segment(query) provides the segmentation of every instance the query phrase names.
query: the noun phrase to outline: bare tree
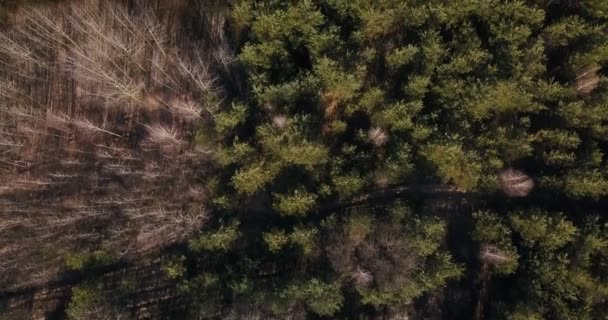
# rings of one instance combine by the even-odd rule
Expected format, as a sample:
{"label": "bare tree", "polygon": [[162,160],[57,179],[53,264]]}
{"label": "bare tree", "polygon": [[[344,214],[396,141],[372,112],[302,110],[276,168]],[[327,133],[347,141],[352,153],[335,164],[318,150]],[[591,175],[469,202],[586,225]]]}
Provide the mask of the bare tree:
{"label": "bare tree", "polygon": [[374,278],[372,274],[369,272],[358,266],[352,274],[351,277],[357,286],[361,287],[365,287],[369,286],[372,282]]}
{"label": "bare tree", "polygon": [[278,114],[280,115],[276,115],[272,118],[272,122],[274,126],[280,129],[284,129],[287,125],[288,124],[288,120],[286,116],[282,115]]}
{"label": "bare tree", "polygon": [[582,68],[576,73],[575,88],[578,93],[582,95],[587,95],[591,93],[598,85],[600,80],[598,73],[601,69],[601,66],[587,66],[589,67]]}
{"label": "bare tree", "polygon": [[73,120],[73,124],[78,127],[83,129],[86,131],[99,132],[112,135],[117,137],[121,137],[121,135],[115,133],[104,129],[104,126],[97,125],[92,123],[89,119],[84,118],[80,118],[82,119]]}
{"label": "bare tree", "polygon": [[227,46],[223,45],[222,44],[217,50],[214,55],[216,60],[220,62],[227,71],[230,67],[237,59]]}
{"label": "bare tree", "polygon": [[162,125],[158,124],[151,126],[147,126],[148,135],[148,141],[156,145],[161,146],[179,146],[182,142],[178,137],[177,130],[173,127],[169,127]]}
{"label": "bare tree", "polygon": [[502,252],[497,248],[493,246],[489,245],[487,245],[482,247],[482,249],[480,253],[480,259],[483,261],[493,264],[500,264],[505,263],[511,261],[511,260],[512,259]]}
{"label": "bare tree", "polygon": [[534,182],[529,176],[522,172],[522,171],[510,168],[507,168],[499,173],[499,177],[500,185],[503,191],[507,196],[512,197],[524,197],[528,195],[534,187]]}
{"label": "bare tree", "polygon": [[368,138],[371,143],[376,147],[380,147],[385,144],[388,140],[388,136],[387,132],[383,129],[378,127],[373,127],[375,128],[371,128],[368,132]]}
{"label": "bare tree", "polygon": [[193,99],[184,97],[175,98],[170,102],[169,107],[171,111],[178,116],[181,117],[187,121],[194,121],[200,119],[203,109],[200,104],[193,101]]}
{"label": "bare tree", "polygon": [[175,58],[176,65],[181,74],[185,76],[190,81],[195,85],[196,89],[200,90],[201,93],[212,93],[215,89],[216,83],[218,78],[210,72],[210,68],[209,64],[205,59],[198,48],[195,48],[193,56],[195,58],[188,58],[183,55],[177,55]]}

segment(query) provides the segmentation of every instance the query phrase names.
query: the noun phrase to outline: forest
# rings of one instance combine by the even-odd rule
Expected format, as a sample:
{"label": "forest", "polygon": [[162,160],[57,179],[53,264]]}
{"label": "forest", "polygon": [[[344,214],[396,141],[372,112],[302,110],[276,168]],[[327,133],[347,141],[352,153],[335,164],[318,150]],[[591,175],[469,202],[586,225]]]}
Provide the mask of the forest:
{"label": "forest", "polygon": [[116,319],[302,319],[406,320],[411,319],[583,320],[608,319],[608,0],[0,0],[0,320],[43,319],[87,320]]}

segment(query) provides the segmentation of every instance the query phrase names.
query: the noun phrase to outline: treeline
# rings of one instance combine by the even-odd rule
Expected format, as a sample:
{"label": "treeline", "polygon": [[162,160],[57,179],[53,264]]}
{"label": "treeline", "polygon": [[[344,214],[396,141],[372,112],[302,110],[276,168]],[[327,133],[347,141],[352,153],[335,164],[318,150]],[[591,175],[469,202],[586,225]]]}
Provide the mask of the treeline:
{"label": "treeline", "polygon": [[568,1],[542,0],[377,1],[319,0],[293,1],[130,1],[123,3],[90,0],[78,4],[23,7],[0,35],[2,150],[2,199],[0,279],[6,288],[26,288],[75,271],[82,277],[64,306],[67,319],[111,319],[140,317],[131,299],[142,293],[131,286],[106,285],[101,271],[153,252],[161,258],[158,280],[171,283],[177,307],[173,317],[200,319],[597,319],[608,316],[608,220],[604,211],[608,185],[606,162],[608,123],[608,2],[601,0]]}

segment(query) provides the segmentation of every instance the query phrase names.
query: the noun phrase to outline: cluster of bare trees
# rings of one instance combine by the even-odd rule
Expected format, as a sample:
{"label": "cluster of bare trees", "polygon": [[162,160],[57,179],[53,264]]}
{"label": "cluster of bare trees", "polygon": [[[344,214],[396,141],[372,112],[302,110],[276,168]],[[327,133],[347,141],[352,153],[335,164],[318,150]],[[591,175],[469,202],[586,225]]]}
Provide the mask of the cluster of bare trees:
{"label": "cluster of bare trees", "polygon": [[[22,8],[16,15],[12,25],[0,32],[0,288],[15,288],[40,284],[56,277],[62,268],[65,255],[101,248],[123,258],[138,252],[153,250],[182,239],[199,228],[205,219],[205,170],[208,166],[208,152],[193,145],[196,129],[212,119],[221,101],[221,91],[215,70],[226,67],[235,59],[225,44],[215,50],[197,42],[178,41],[179,25],[169,23],[169,18],[144,1],[131,8],[116,1],[88,0],[54,5]],[[210,42],[222,43],[222,32],[209,32],[219,38]],[[223,30],[222,24],[214,29]]]}

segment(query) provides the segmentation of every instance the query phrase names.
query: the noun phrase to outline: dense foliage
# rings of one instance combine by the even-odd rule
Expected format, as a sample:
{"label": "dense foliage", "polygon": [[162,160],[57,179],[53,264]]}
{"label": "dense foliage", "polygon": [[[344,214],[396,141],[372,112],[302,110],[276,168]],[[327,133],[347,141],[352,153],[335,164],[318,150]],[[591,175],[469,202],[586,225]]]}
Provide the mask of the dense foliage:
{"label": "dense foliage", "polygon": [[[184,165],[196,180],[181,176],[176,185],[195,183],[202,196],[181,198],[176,211],[189,209],[194,202],[207,209],[202,227],[165,245],[160,255],[162,281],[173,283],[182,304],[178,317],[197,319],[278,319],[382,317],[388,319],[600,319],[608,316],[608,220],[606,215],[608,131],[608,2],[604,0],[460,0],[456,1],[380,0],[242,0],[190,6],[201,10],[184,14],[190,19],[179,31],[215,34],[208,22],[226,18],[217,41],[206,46],[222,48],[204,57],[211,89],[196,87],[197,77],[183,81],[175,89],[196,92],[187,97],[200,104],[195,121],[170,120],[193,130],[193,134],[180,133],[180,151],[167,150],[173,141],[160,143],[164,161],[176,162],[187,154]],[[131,317],[136,293],[127,284],[113,288],[104,284],[103,272],[126,258],[103,246],[63,255],[64,268],[83,277],[74,287],[65,314],[71,319]],[[149,82],[132,108],[148,109]],[[159,203],[179,196],[166,193]],[[149,139],[158,133],[146,126]],[[201,47],[176,47],[180,50],[197,50]]]}

